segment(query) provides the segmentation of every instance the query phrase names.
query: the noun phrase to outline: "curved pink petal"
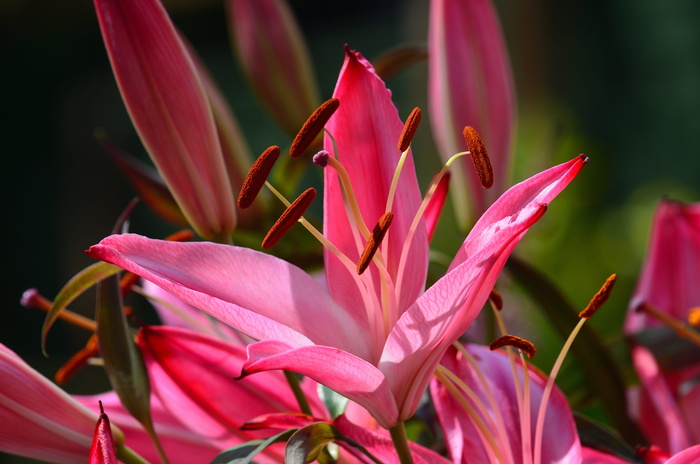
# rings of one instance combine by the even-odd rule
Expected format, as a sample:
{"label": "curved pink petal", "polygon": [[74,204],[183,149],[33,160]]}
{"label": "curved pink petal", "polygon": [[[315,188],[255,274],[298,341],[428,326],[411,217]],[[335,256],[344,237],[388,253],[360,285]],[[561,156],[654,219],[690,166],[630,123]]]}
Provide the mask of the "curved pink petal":
{"label": "curved pink petal", "polygon": [[285,131],[291,134],[295,134],[320,103],[317,86],[308,52],[301,32],[287,3],[283,0],[228,0],[230,33],[234,40],[234,47],[243,70],[249,82],[270,113]]}
{"label": "curved pink petal", "polygon": [[682,321],[686,321],[690,309],[700,305],[700,287],[697,283],[697,278],[700,274],[700,203],[685,204],[665,199],[659,203],[655,214],[649,247],[641,275],[631,300],[625,328],[628,333],[651,327],[659,326],[661,322],[649,315],[634,310],[640,305],[645,303]]}
{"label": "curved pink petal", "polygon": [[121,94],[133,122],[146,148],[188,220],[201,235],[208,238],[222,237],[234,230],[236,222],[234,201],[209,103],[191,60],[160,2],[156,0],[94,0],[104,41]]}
{"label": "curved pink petal", "polygon": [[[156,431],[171,464],[190,464],[194,462],[209,462],[222,450],[216,444],[193,432],[174,417],[161,404],[156,397],[151,396],[151,414]],[[117,424],[124,433],[126,446],[132,449],[149,462],[153,463],[160,462],[160,458],[150,438],[141,425],[127,412],[114,391],[100,394],[88,396],[75,396],[75,400],[88,407],[94,407],[101,401],[113,424]]]}
{"label": "curved pink petal", "polygon": [[[389,190],[400,156],[397,145],[403,124],[391,99],[391,94],[370,64],[358,52],[346,49],[346,56],[333,97],[340,99],[340,105],[325,127],[337,141],[337,154],[330,138],[326,136],[324,148],[341,162],[348,172],[365,222],[370,231],[385,212]],[[428,253],[427,231],[422,219],[416,232],[405,268],[399,270],[399,262],[409,228],[422,201],[410,152],[402,170],[391,211],[395,214],[382,248],[389,272],[396,283],[398,273],[403,272],[403,283],[398,304],[399,316],[423,290],[427,271]],[[324,174],[324,233],[343,253],[356,263],[364,246],[364,240],[359,248],[352,234],[336,173],[327,167]],[[357,286],[347,270],[332,253],[325,252],[326,272],[331,295],[349,312],[366,311],[356,303],[361,300]],[[376,288],[380,288],[377,270],[370,265]]]}
{"label": "curved pink petal", "polygon": [[[168,327],[145,327],[139,333],[138,344],[149,372],[153,392],[164,406],[189,429],[224,448],[234,446],[250,440],[267,436],[256,431],[241,430],[241,426],[250,420],[262,415],[274,412],[291,412],[298,411],[299,406],[282,372],[267,372],[241,380],[235,380],[246,358],[245,348],[194,332]],[[324,408],[315,395],[308,398],[314,414],[324,415]]]}
{"label": "curved pink petal", "polygon": [[397,424],[397,407],[384,375],[373,365],[354,355],[330,346],[311,346],[296,348],[280,341],[269,340],[255,343],[248,346],[248,359],[243,368],[243,374],[247,375],[263,371],[283,369],[307,376],[368,409],[383,427],[389,428]]}
{"label": "curved pink petal", "polygon": [[[440,363],[460,378],[474,393],[486,411],[478,413],[493,434],[497,450],[491,449],[484,444],[474,422],[443,384],[434,379],[431,383],[431,393],[453,462],[465,464],[487,464],[495,453],[509,453],[514,463],[529,462],[522,456],[522,441],[521,420],[516,387],[509,358],[504,352],[491,352],[488,347],[469,345],[467,349],[484,378],[483,382],[475,369],[458,350],[450,348]],[[545,463],[579,463],[581,459],[581,449],[572,414],[565,396],[556,387],[550,397],[545,418],[541,462]],[[533,449],[537,416],[547,379],[538,371],[530,366],[529,370],[530,386],[529,408],[531,412],[529,425],[531,445]],[[524,370],[517,359],[518,382],[522,382]],[[474,400],[469,398],[469,403],[476,408]],[[512,462],[504,457],[502,462]]]}
{"label": "curved pink petal", "polygon": [[700,445],[695,445],[680,452],[672,456],[665,464],[697,464],[700,460]]}
{"label": "curved pink petal", "polygon": [[[69,395],[29,366],[11,350],[0,344],[0,451],[54,463],[65,463],[84,462],[88,459],[94,430],[98,419],[98,415],[80,404]],[[115,441],[122,443],[124,439],[121,431],[115,430]],[[93,408],[97,411],[99,406],[95,401]]]}
{"label": "curved pink petal", "polygon": [[581,447],[582,455],[582,459],[581,464],[629,464],[629,461],[621,459],[613,455],[606,453],[591,448],[585,447]]}
{"label": "curved pink petal", "polygon": [[462,222],[466,221],[469,210],[475,218],[504,190],[508,177],[511,139],[515,114],[515,94],[510,67],[502,32],[496,14],[490,0],[432,0],[430,11],[429,36],[429,99],[432,130],[441,155],[446,160],[456,153],[468,149],[461,134],[464,126],[473,126],[484,139],[495,174],[495,187],[488,191],[483,189],[468,161],[460,162],[460,169],[455,170],[454,192],[456,200],[457,214]]}
{"label": "curved pink petal", "polygon": [[448,170],[440,180],[433,195],[429,201],[424,212],[424,216],[428,233],[429,242],[431,241],[446,201],[450,183],[451,174]]}
{"label": "curved pink petal", "polygon": [[272,256],[244,248],[203,242],[182,243],[154,240],[133,234],[124,234],[107,237],[87,251],[88,255],[117,265],[155,283],[160,287],[236,329],[256,339],[279,339],[293,346],[302,346],[314,343],[339,347],[363,357],[368,355],[369,348],[360,335],[368,332],[334,303],[326,291],[311,277],[299,268]]}

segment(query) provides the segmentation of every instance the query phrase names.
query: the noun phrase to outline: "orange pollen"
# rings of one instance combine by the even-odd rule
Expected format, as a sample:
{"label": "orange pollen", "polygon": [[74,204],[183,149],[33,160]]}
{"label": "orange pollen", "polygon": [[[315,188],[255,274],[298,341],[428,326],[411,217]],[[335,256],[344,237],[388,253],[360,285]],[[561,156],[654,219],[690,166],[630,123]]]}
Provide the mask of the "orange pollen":
{"label": "orange pollen", "polygon": [[378,222],[373,229],[368,239],[365,247],[357,265],[357,272],[359,276],[366,270],[378,249],[392,222],[394,216],[392,212],[388,212],[381,216]]}
{"label": "orange pollen", "polygon": [[186,242],[191,240],[194,238],[194,234],[191,230],[185,229],[174,233],[164,238],[165,241]]}
{"label": "orange pollen", "polygon": [[519,349],[527,354],[528,358],[534,357],[536,350],[534,344],[529,341],[519,337],[512,335],[504,335],[493,341],[489,346],[492,351],[505,346],[511,346]]}
{"label": "orange pollen", "polygon": [[250,169],[242,185],[237,201],[238,206],[242,209],[246,209],[250,207],[264,185],[272,169],[280,154],[280,148],[277,146],[271,146],[264,151],[256,160]]}
{"label": "orange pollen", "polygon": [[402,153],[408,149],[411,143],[416,132],[421,119],[422,112],[419,107],[415,107],[409,116],[406,121],[399,139],[398,146],[398,150]]}
{"label": "orange pollen", "polygon": [[302,216],[316,197],[316,190],[313,188],[309,188],[300,195],[283,213],[268,232],[262,243],[262,248],[267,249],[277,244],[280,240]]}
{"label": "orange pollen", "polygon": [[689,311],[687,320],[690,325],[697,328],[700,328],[700,307],[694,307],[689,310]]}
{"label": "orange pollen", "polygon": [[310,146],[323,129],[330,118],[339,107],[339,100],[336,98],[331,98],[322,104],[306,121],[292,143],[290,150],[290,156],[293,158],[299,158]]}
{"label": "orange pollen", "polygon": [[86,365],[89,359],[98,356],[99,350],[98,340],[96,335],[92,335],[84,348],[79,351],[73,356],[60,368],[59,368],[54,377],[57,384],[63,384],[70,380],[76,373]]}
{"label": "orange pollen", "polygon": [[503,306],[503,301],[502,297],[500,293],[494,289],[492,289],[491,294],[490,292],[489,298],[497,310],[502,310]]}
{"label": "orange pollen", "polygon": [[483,188],[487,189],[493,186],[494,180],[493,171],[488,154],[481,138],[475,129],[470,126],[466,126],[463,131],[463,135],[466,141],[470,154],[471,159],[480,182]]}
{"label": "orange pollen", "polygon": [[616,281],[616,274],[612,274],[605,282],[601,288],[591,300],[586,308],[579,313],[579,318],[583,318],[590,319],[597,310],[602,307],[609,297]]}

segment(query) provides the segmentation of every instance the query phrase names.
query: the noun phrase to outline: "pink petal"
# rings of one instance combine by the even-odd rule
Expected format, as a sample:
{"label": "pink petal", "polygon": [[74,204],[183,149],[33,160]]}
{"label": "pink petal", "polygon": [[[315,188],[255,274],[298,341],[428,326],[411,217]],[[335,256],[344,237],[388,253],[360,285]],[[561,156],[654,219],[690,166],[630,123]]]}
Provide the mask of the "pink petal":
{"label": "pink petal", "polygon": [[[240,371],[246,358],[245,348],[194,332],[168,327],[145,327],[139,333],[138,344],[149,372],[153,392],[169,412],[194,432],[218,444],[223,448],[234,446],[265,435],[240,429],[244,423],[261,415],[274,412],[298,411],[298,404],[282,372],[268,372],[240,380],[233,380]],[[323,407],[319,400],[310,397],[309,401],[317,414],[323,414]]]}
{"label": "pink petal", "polygon": [[109,421],[107,414],[101,412],[96,426],[90,451],[89,464],[117,464],[117,459]]}
{"label": "pink petal", "polygon": [[397,409],[393,396],[383,375],[375,366],[349,353],[330,346],[311,346],[296,348],[280,341],[270,340],[255,343],[248,346],[248,359],[242,371],[246,375],[268,370],[283,369],[307,376],[366,408],[384,428],[388,428],[397,424]]}
{"label": "pink petal", "polygon": [[158,0],[95,0],[99,22],[112,67],[129,114],[149,154],[163,176],[186,217],[199,233],[206,238],[216,238],[230,233],[236,227],[235,206],[212,114],[204,91],[193,65],[163,7]]}
{"label": "pink petal", "polygon": [[697,283],[697,278],[700,274],[700,203],[686,204],[664,199],[660,203],[655,214],[649,247],[643,269],[631,301],[625,328],[626,332],[634,332],[645,328],[659,326],[660,322],[651,316],[634,311],[640,304],[645,303],[680,320],[685,321],[691,308],[700,305],[700,287]]}
{"label": "pink petal", "polygon": [[[461,353],[451,347],[440,363],[460,378],[472,390],[487,409],[486,421],[493,420],[496,427],[490,428],[492,432],[503,431],[502,435],[494,436],[499,450],[504,453],[510,451],[515,463],[527,462],[522,455],[522,435],[516,388],[509,358],[504,352],[492,352],[486,347],[471,344],[466,349],[474,357],[476,364],[485,377],[486,383],[482,383],[477,374]],[[472,420],[462,407],[440,382],[434,379],[431,383],[431,393],[453,462],[467,464],[490,463],[489,455]],[[578,463],[581,458],[581,449],[572,414],[565,396],[559,389],[555,388],[550,398],[545,419],[541,462]],[[534,441],[537,414],[547,380],[537,369],[530,368],[530,402],[531,418],[529,426],[532,440]],[[494,395],[498,410],[494,410],[488,394]],[[523,374],[522,365],[518,362],[518,374],[521,382]],[[502,427],[495,419],[499,414],[502,419]]]}
{"label": "pink petal", "polygon": [[360,334],[367,333],[362,323],[353,320],[333,302],[328,294],[315,280],[300,269],[275,257],[244,248],[203,242],[184,243],[153,240],[133,234],[109,236],[87,251],[90,256],[113,263],[151,281],[186,302],[204,311],[234,328],[256,339],[278,339],[296,347],[314,343],[336,346],[364,357],[369,355],[369,348]]}
{"label": "pink petal", "polygon": [[433,236],[443,209],[448,193],[451,175],[448,170],[440,180],[433,195],[429,201],[424,212],[424,216],[428,233],[429,241],[432,241]]}
{"label": "pink petal", "polygon": [[668,464],[697,464],[700,460],[700,445],[695,445],[675,455],[665,463]]}
{"label": "pink petal", "polygon": [[511,188],[484,214],[467,238],[447,274],[426,291],[409,310],[404,313],[389,335],[379,366],[380,370],[385,373],[401,409],[400,416],[404,420],[412,415],[436,365],[446,349],[469,327],[485,303],[508,257],[524,234],[544,213],[547,203],[568,184],[579,171],[587,159],[580,157],[543,172]]}
{"label": "pink petal", "polygon": [[[397,145],[403,124],[391,99],[391,95],[368,61],[357,52],[346,49],[346,56],[333,96],[340,100],[340,106],[325,128],[335,137],[338,148],[337,154],[330,138],[326,137],[324,148],[341,161],[348,172],[365,222],[370,231],[385,212],[389,190],[400,156]],[[388,269],[395,282],[399,272],[405,272],[398,304],[399,316],[423,290],[427,269],[428,245],[426,228],[422,220],[415,234],[405,269],[399,270],[399,263],[406,236],[421,201],[421,197],[410,152],[402,171],[391,210],[395,215],[382,249],[388,262]],[[365,242],[359,248],[351,232],[336,173],[330,168],[325,169],[324,216],[324,235],[352,260],[357,262]],[[355,283],[348,271],[333,254],[326,252],[326,272],[331,295],[349,312],[365,312],[357,302],[362,301]],[[380,288],[377,270],[371,265],[369,269],[372,273],[376,288]]]}
{"label": "pink petal", "polygon": [[456,169],[453,189],[456,199],[457,214],[462,217],[459,222],[465,222],[469,210],[475,216],[484,211],[491,201],[504,190],[508,177],[511,139],[515,110],[515,95],[511,72],[502,32],[495,12],[490,0],[439,0],[431,2],[429,33],[429,82],[431,122],[433,133],[441,155],[446,160],[456,153],[468,149],[461,135],[464,126],[472,126],[478,131],[485,142],[495,174],[495,186],[489,191],[483,190],[468,160],[461,163],[460,169]]}
{"label": "pink petal", "polygon": [[[209,462],[221,451],[220,447],[188,429],[165,409],[155,396],[151,396],[151,414],[158,436],[171,464],[190,464],[194,462]],[[125,444],[149,462],[155,463],[161,461],[150,438],[141,425],[127,412],[114,392],[108,392],[102,394],[90,396],[75,396],[76,400],[85,406],[92,407],[102,401],[104,408],[108,412],[112,422],[118,425],[125,435]]]}
{"label": "pink petal", "polygon": [[[66,393],[29,366],[18,356],[4,345],[0,345],[0,451],[36,459],[59,463],[84,462],[88,457],[94,430],[98,415],[78,403]],[[121,431],[116,431],[117,440],[124,441]]]}
{"label": "pink petal", "polygon": [[230,28],[238,58],[249,82],[256,91],[257,95],[284,130],[294,135],[320,103],[317,86],[308,52],[301,33],[292,13],[284,0],[228,0]]}

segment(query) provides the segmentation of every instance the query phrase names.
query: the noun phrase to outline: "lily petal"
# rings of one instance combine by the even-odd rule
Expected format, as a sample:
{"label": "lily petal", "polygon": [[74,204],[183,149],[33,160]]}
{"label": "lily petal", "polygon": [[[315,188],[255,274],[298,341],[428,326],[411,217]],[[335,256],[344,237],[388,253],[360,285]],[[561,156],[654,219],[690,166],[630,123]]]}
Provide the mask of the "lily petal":
{"label": "lily petal", "polygon": [[149,280],[188,303],[199,308],[228,325],[256,339],[275,338],[296,347],[314,343],[336,346],[364,357],[369,355],[367,344],[357,334],[365,333],[362,326],[336,305],[320,284],[299,268],[272,256],[245,248],[202,242],[183,243],[154,240],[133,234],[109,236],[87,251],[88,255],[117,265]]}
{"label": "lily petal", "polygon": [[504,189],[508,179],[511,138],[515,113],[515,94],[513,80],[502,32],[491,0],[433,0],[431,4],[429,30],[429,98],[432,128],[441,155],[445,160],[455,154],[468,148],[461,134],[464,126],[473,126],[481,135],[487,145],[495,176],[495,187],[487,191],[482,188],[472,168],[465,162],[460,163],[464,168],[455,170],[455,181],[453,190],[459,222],[466,227],[469,211],[476,218]]}
{"label": "lily petal", "polygon": [[[330,137],[326,136],[324,148],[341,162],[349,174],[363,218],[370,230],[386,211],[388,194],[400,156],[396,145],[403,128],[403,124],[391,99],[391,95],[368,61],[359,53],[346,48],[346,56],[333,96],[341,101],[340,106],[325,127],[333,136],[337,144],[337,153]],[[425,222],[421,220],[412,242],[407,262],[402,270],[398,268],[409,228],[422,201],[411,153],[409,152],[399,179],[394,201],[390,209],[395,215],[383,245],[389,272],[395,280],[399,273],[403,273],[403,282],[398,299],[398,313],[403,312],[424,289],[428,259],[428,243]],[[334,170],[326,168],[324,175],[324,235],[355,263],[362,252],[363,242],[359,248],[349,223],[338,178]],[[326,251],[325,256],[328,285],[331,295],[349,312],[365,311],[356,304],[362,299],[358,294],[357,286],[347,270],[332,253]],[[380,288],[378,272],[371,267],[376,288]]]}
{"label": "lily petal", "polygon": [[665,464],[695,464],[700,461],[700,445],[695,445],[681,452],[676,454],[670,459]]}
{"label": "lily petal", "polygon": [[107,415],[103,411],[99,416],[92,442],[89,459],[89,464],[117,464],[117,459],[109,420]]}
{"label": "lily petal", "polygon": [[248,375],[257,372],[279,369],[289,370],[307,376],[366,408],[384,428],[389,428],[396,424],[397,407],[384,375],[372,364],[351,354],[329,346],[312,346],[296,348],[276,340],[267,340],[248,345],[248,360],[244,365],[242,374]]}
{"label": "lily petal", "polygon": [[161,173],[186,217],[199,234],[206,238],[220,238],[230,233],[236,226],[235,206],[215,125],[206,95],[192,62],[160,2],[156,0],[94,0],[104,41],[121,94],[133,122],[149,154]]}

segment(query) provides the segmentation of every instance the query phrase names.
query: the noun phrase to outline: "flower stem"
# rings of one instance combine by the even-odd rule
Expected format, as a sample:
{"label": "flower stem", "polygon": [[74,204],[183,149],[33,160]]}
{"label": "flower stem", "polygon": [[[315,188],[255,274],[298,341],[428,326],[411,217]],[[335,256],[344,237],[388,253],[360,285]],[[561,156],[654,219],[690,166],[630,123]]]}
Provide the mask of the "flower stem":
{"label": "flower stem", "polygon": [[287,371],[284,371],[285,376],[292,390],[299,405],[301,412],[308,415],[312,415],[312,411],[305,395],[300,386],[299,380],[295,373]]}
{"label": "flower stem", "polygon": [[116,454],[119,461],[128,464],[149,464],[149,462],[132,450],[126,446],[122,445],[120,446],[116,446]]}
{"label": "flower stem", "polygon": [[392,440],[401,464],[413,464],[413,461],[406,434],[404,422],[400,422],[399,424],[389,430],[391,435]]}

